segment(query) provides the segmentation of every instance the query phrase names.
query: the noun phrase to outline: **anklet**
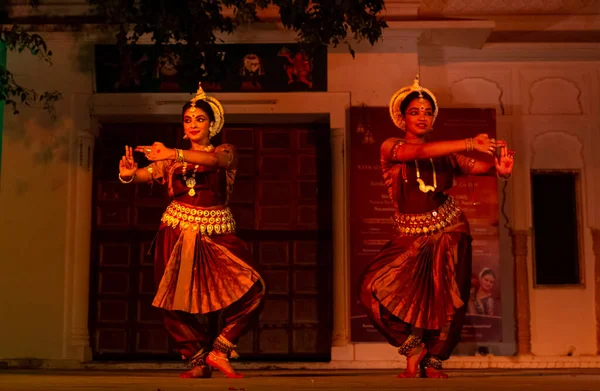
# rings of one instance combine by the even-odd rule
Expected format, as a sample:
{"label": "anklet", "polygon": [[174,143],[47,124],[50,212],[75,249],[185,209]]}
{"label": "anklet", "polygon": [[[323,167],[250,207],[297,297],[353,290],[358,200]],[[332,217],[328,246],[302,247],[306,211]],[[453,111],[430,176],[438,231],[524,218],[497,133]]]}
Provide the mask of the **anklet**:
{"label": "anklet", "polygon": [[210,352],[209,355],[214,358],[217,359],[229,362],[229,359],[225,357],[221,357],[212,352]]}
{"label": "anklet", "polygon": [[420,337],[416,335],[412,334],[411,334],[400,348],[398,349],[398,353],[402,355],[407,356],[410,352],[410,351],[416,347],[417,347],[422,344],[422,341]]}
{"label": "anklet", "polygon": [[431,356],[427,356],[422,360],[420,365],[424,368],[433,368],[439,370],[443,369],[442,368],[442,361],[436,358]]}

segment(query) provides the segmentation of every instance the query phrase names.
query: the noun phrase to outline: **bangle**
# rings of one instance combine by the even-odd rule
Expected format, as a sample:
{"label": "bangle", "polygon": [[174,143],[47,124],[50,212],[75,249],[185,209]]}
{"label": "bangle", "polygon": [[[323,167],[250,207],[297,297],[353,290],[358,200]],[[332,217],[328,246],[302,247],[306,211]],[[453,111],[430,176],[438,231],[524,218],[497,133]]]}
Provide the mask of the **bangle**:
{"label": "bangle", "polygon": [[175,149],[176,155],[176,162],[183,163],[185,161],[183,153],[184,152],[180,149]]}
{"label": "bangle", "polygon": [[508,180],[511,176],[510,174],[506,176],[503,176],[497,173],[497,175],[496,173],[498,179],[500,179],[504,181],[508,181]]}
{"label": "bangle", "polygon": [[129,184],[130,183],[134,180],[135,176],[135,172],[132,176],[131,179],[127,181],[122,178],[119,172],[118,177],[121,183],[125,184]]}
{"label": "bangle", "polygon": [[466,151],[469,152],[473,151],[474,149],[474,142],[473,138],[467,138],[466,140],[465,138],[466,147]]}

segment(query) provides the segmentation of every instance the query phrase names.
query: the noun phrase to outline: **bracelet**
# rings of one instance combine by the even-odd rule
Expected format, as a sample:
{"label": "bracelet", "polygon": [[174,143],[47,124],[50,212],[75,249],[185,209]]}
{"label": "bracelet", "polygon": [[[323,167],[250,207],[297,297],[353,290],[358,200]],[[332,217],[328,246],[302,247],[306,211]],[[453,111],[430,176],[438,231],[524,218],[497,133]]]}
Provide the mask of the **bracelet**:
{"label": "bracelet", "polygon": [[473,138],[467,138],[466,140],[465,138],[466,147],[466,151],[469,152],[473,151],[474,149],[474,142]]}
{"label": "bracelet", "polygon": [[180,149],[175,149],[176,155],[176,162],[183,163],[185,161],[183,153],[184,152]]}
{"label": "bracelet", "polygon": [[497,173],[497,178],[504,181],[508,181],[511,176],[510,174],[506,176],[501,176],[501,175]]}
{"label": "bracelet", "polygon": [[118,177],[121,183],[125,184],[129,184],[130,183],[134,180],[135,176],[135,172],[132,176],[131,179],[127,181],[123,180],[119,172]]}

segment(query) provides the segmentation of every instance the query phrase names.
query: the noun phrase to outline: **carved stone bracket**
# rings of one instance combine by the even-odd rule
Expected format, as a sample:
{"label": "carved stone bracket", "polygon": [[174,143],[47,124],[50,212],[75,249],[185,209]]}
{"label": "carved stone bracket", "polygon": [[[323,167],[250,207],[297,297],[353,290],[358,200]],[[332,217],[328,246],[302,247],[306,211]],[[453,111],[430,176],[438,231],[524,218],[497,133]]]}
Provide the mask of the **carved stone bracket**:
{"label": "carved stone bracket", "polygon": [[517,355],[531,355],[530,309],[528,268],[527,264],[528,260],[528,249],[529,231],[525,230],[511,230],[513,256],[515,263],[515,305],[517,349]]}

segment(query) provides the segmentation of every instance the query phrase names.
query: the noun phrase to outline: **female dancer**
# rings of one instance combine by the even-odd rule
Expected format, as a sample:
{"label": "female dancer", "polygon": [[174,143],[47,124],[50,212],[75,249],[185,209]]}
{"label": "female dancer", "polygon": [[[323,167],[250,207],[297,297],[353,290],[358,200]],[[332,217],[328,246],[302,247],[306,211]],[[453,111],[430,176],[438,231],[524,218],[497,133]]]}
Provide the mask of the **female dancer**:
{"label": "female dancer", "polygon": [[[468,222],[451,197],[443,192],[452,187],[454,176],[458,174],[510,176],[514,164],[513,151],[507,152],[505,142],[491,139],[485,133],[466,140],[427,142],[427,137],[439,111],[434,94],[420,86],[418,76],[412,85],[401,89],[391,98],[390,113],[395,124],[404,131],[404,138],[387,139],[381,146],[381,161],[384,181],[394,205],[396,235],[383,248],[364,272],[359,283],[359,298],[373,324],[399,352],[407,357],[407,369],[397,377],[448,377],[441,370],[441,362],[448,358],[459,340],[470,291],[471,267],[471,239]],[[467,158],[459,153],[473,150],[493,155],[497,148],[502,148],[493,165],[482,160]]]}
{"label": "female dancer", "polygon": [[[164,310],[164,322],[167,330],[178,344],[178,351],[190,362],[191,369],[180,376],[184,378],[211,377],[211,366],[221,371],[228,377],[243,377],[232,369],[228,359],[236,356],[234,349],[238,340],[258,318],[265,292],[265,283],[251,264],[251,256],[244,242],[235,236],[235,222],[227,205],[236,174],[237,158],[236,150],[232,145],[224,144],[215,148],[209,141],[222,129],[224,122],[222,105],[215,98],[208,97],[200,86],[197,95],[182,107],[184,135],[192,144],[189,150],[171,149],[156,141],[152,146],[137,146],[134,151],[143,153],[153,163],[139,170],[133,158],[133,149],[127,145],[119,166],[119,179],[124,183],[156,182],[168,186],[168,193],[172,201],[165,212],[154,245],[155,276],[158,288],[153,305]],[[221,332],[215,339],[204,333],[195,315],[212,313],[220,310],[225,324]]]}

